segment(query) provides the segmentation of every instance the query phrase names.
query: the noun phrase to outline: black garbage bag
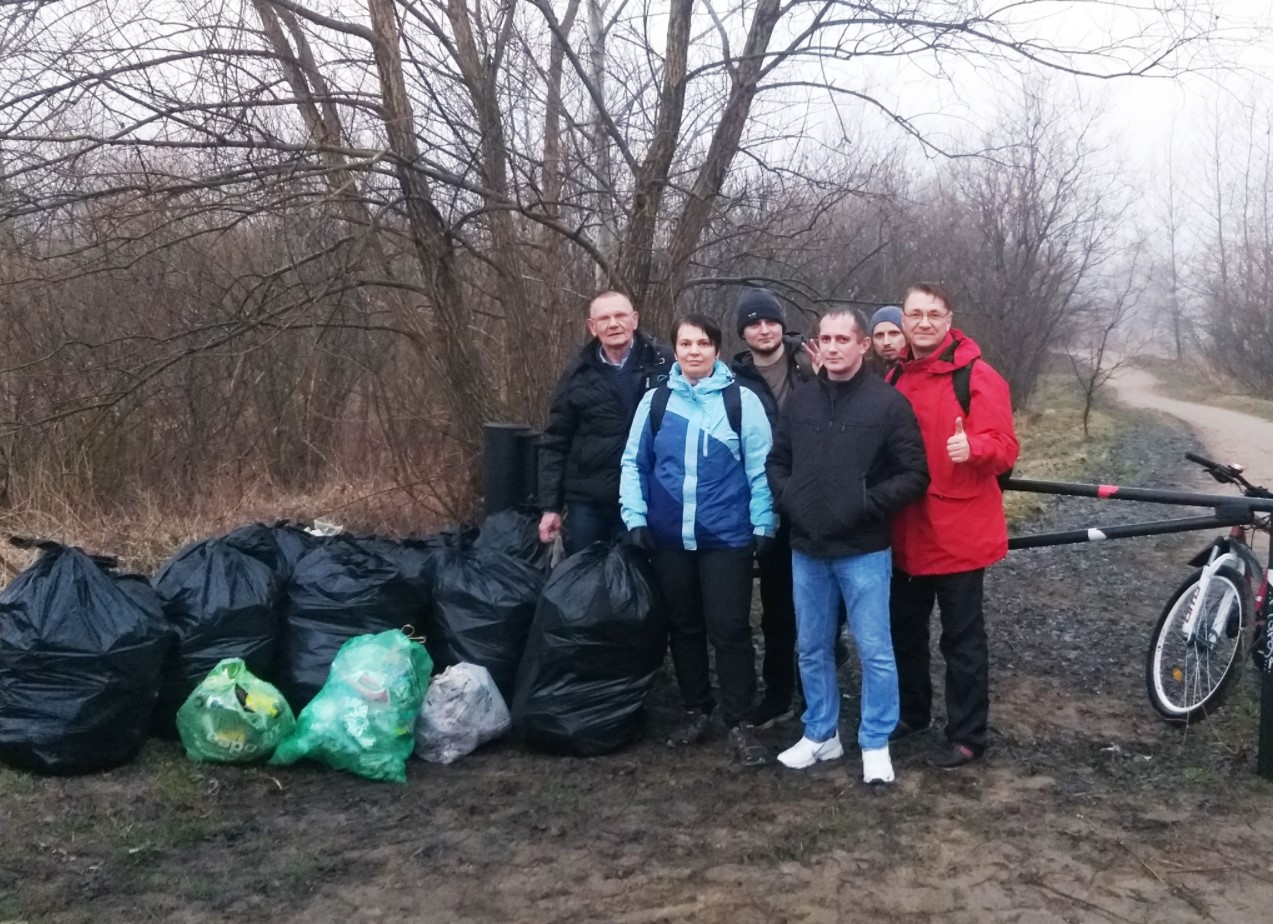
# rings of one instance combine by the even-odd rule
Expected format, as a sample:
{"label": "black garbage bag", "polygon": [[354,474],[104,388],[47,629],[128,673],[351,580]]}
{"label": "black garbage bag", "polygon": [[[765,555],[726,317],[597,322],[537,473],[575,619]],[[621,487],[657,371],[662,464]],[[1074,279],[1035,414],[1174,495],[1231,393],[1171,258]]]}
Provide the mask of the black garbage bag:
{"label": "black garbage bag", "polygon": [[471,663],[487,668],[506,701],[513,695],[517,671],[545,576],[540,568],[504,552],[463,542],[432,550],[430,565],[432,605],[424,640],[437,673],[457,663]]}
{"label": "black garbage bag", "polygon": [[189,695],[223,659],[242,659],[251,674],[267,682],[272,679],[281,614],[283,584],[271,566],[244,551],[233,535],[197,542],[182,549],[159,570],[152,583],[163,603],[166,617],[175,631],[176,641],[165,665],[159,698],[151,726],[156,735],[176,738],[176,713]]}
{"label": "black garbage bag", "polygon": [[530,563],[544,570],[548,569],[550,564],[551,546],[539,541],[539,530],[540,511],[527,507],[517,507],[498,511],[485,519],[475,543],[478,548],[488,548],[503,552]]}
{"label": "black garbage bag", "polygon": [[644,706],[666,649],[666,621],[658,591],[643,557],[628,546],[595,543],[559,564],[544,588],[520,669],[512,708],[514,728],[531,745],[559,754],[593,756],[609,753],[641,737],[644,719]]}
{"label": "black garbage bag", "polygon": [[0,594],[0,761],[39,774],[76,774],[110,769],[132,760],[143,746],[159,687],[161,669],[172,639],[160,601],[144,577],[116,573],[110,559],[90,557],[80,549],[51,543],[38,543],[43,555]]}
{"label": "black garbage bag", "polygon": [[243,526],[221,537],[228,543],[269,566],[284,583],[289,579],[297,563],[304,555],[328,541],[326,537],[310,533],[301,524],[281,519],[272,525],[257,523]]}
{"label": "black garbage bag", "polygon": [[355,636],[411,627],[417,632],[425,624],[429,607],[429,594],[424,572],[428,551],[384,539],[340,535],[328,539],[299,560],[288,586],[273,680],[297,713],[321,690],[340,646]]}

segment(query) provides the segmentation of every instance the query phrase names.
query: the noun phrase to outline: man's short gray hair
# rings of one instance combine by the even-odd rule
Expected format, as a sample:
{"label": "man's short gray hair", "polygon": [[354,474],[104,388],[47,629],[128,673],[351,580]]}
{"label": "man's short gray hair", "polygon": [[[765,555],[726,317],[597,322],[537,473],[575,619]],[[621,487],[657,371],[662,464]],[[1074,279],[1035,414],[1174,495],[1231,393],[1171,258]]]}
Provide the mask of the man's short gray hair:
{"label": "man's short gray hair", "polygon": [[621,301],[626,304],[629,309],[636,311],[636,310],[629,297],[621,292],[613,290],[608,290],[597,294],[590,302],[588,308],[589,316],[594,305],[604,300],[616,299]]}

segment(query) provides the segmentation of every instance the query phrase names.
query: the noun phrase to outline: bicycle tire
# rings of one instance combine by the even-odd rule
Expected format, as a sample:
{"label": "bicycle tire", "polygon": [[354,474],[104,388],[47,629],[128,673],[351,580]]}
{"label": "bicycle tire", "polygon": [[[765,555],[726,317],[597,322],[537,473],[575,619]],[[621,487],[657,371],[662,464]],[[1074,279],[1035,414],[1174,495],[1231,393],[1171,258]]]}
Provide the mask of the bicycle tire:
{"label": "bicycle tire", "polygon": [[[1214,574],[1193,632],[1187,639],[1180,631],[1203,570],[1198,568],[1181,584],[1168,600],[1152,634],[1146,660],[1146,685],[1151,704],[1162,718],[1173,724],[1186,724],[1204,719],[1221,706],[1241,672],[1246,637],[1254,616],[1254,603],[1248,582],[1237,570],[1223,566]],[[1218,633],[1212,631],[1222,617],[1225,629]],[[1236,606],[1237,626],[1231,625]]]}

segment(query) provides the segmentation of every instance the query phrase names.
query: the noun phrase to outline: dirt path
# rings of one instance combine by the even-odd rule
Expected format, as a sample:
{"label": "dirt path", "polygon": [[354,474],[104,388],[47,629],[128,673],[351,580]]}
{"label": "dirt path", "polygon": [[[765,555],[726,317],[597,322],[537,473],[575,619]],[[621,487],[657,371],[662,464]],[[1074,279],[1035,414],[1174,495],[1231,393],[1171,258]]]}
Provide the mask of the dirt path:
{"label": "dirt path", "polygon": [[1140,369],[1128,368],[1119,372],[1109,383],[1116,398],[1128,407],[1165,412],[1181,420],[1192,428],[1213,458],[1223,462],[1234,462],[1244,465],[1252,482],[1268,484],[1273,481],[1273,423],[1236,411],[1173,399],[1159,393],[1159,381],[1152,373]]}

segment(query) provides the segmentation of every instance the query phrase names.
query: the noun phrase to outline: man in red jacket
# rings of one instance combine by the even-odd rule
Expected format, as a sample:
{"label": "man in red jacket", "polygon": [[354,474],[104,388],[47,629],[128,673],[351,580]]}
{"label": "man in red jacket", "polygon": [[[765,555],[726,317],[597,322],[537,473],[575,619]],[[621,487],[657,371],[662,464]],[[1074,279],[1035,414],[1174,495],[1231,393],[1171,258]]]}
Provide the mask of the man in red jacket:
{"label": "man in red jacket", "polygon": [[988,714],[988,650],[983,611],[984,569],[1007,555],[1007,531],[998,476],[1012,468],[1019,454],[1007,382],[981,357],[978,345],[954,327],[950,298],[936,285],[920,283],[907,288],[901,319],[910,348],[890,380],[910,401],[921,428],[931,480],[923,499],[901,510],[893,522],[893,578],[891,590],[891,627],[899,678],[900,721],[890,740],[897,740],[927,727],[931,719],[932,687],[929,670],[929,624],[934,602],[939,606],[941,626],[940,649],[946,663],[945,685],[947,716],[944,745],[930,757],[933,765],[951,770],[978,758],[985,751]]}

